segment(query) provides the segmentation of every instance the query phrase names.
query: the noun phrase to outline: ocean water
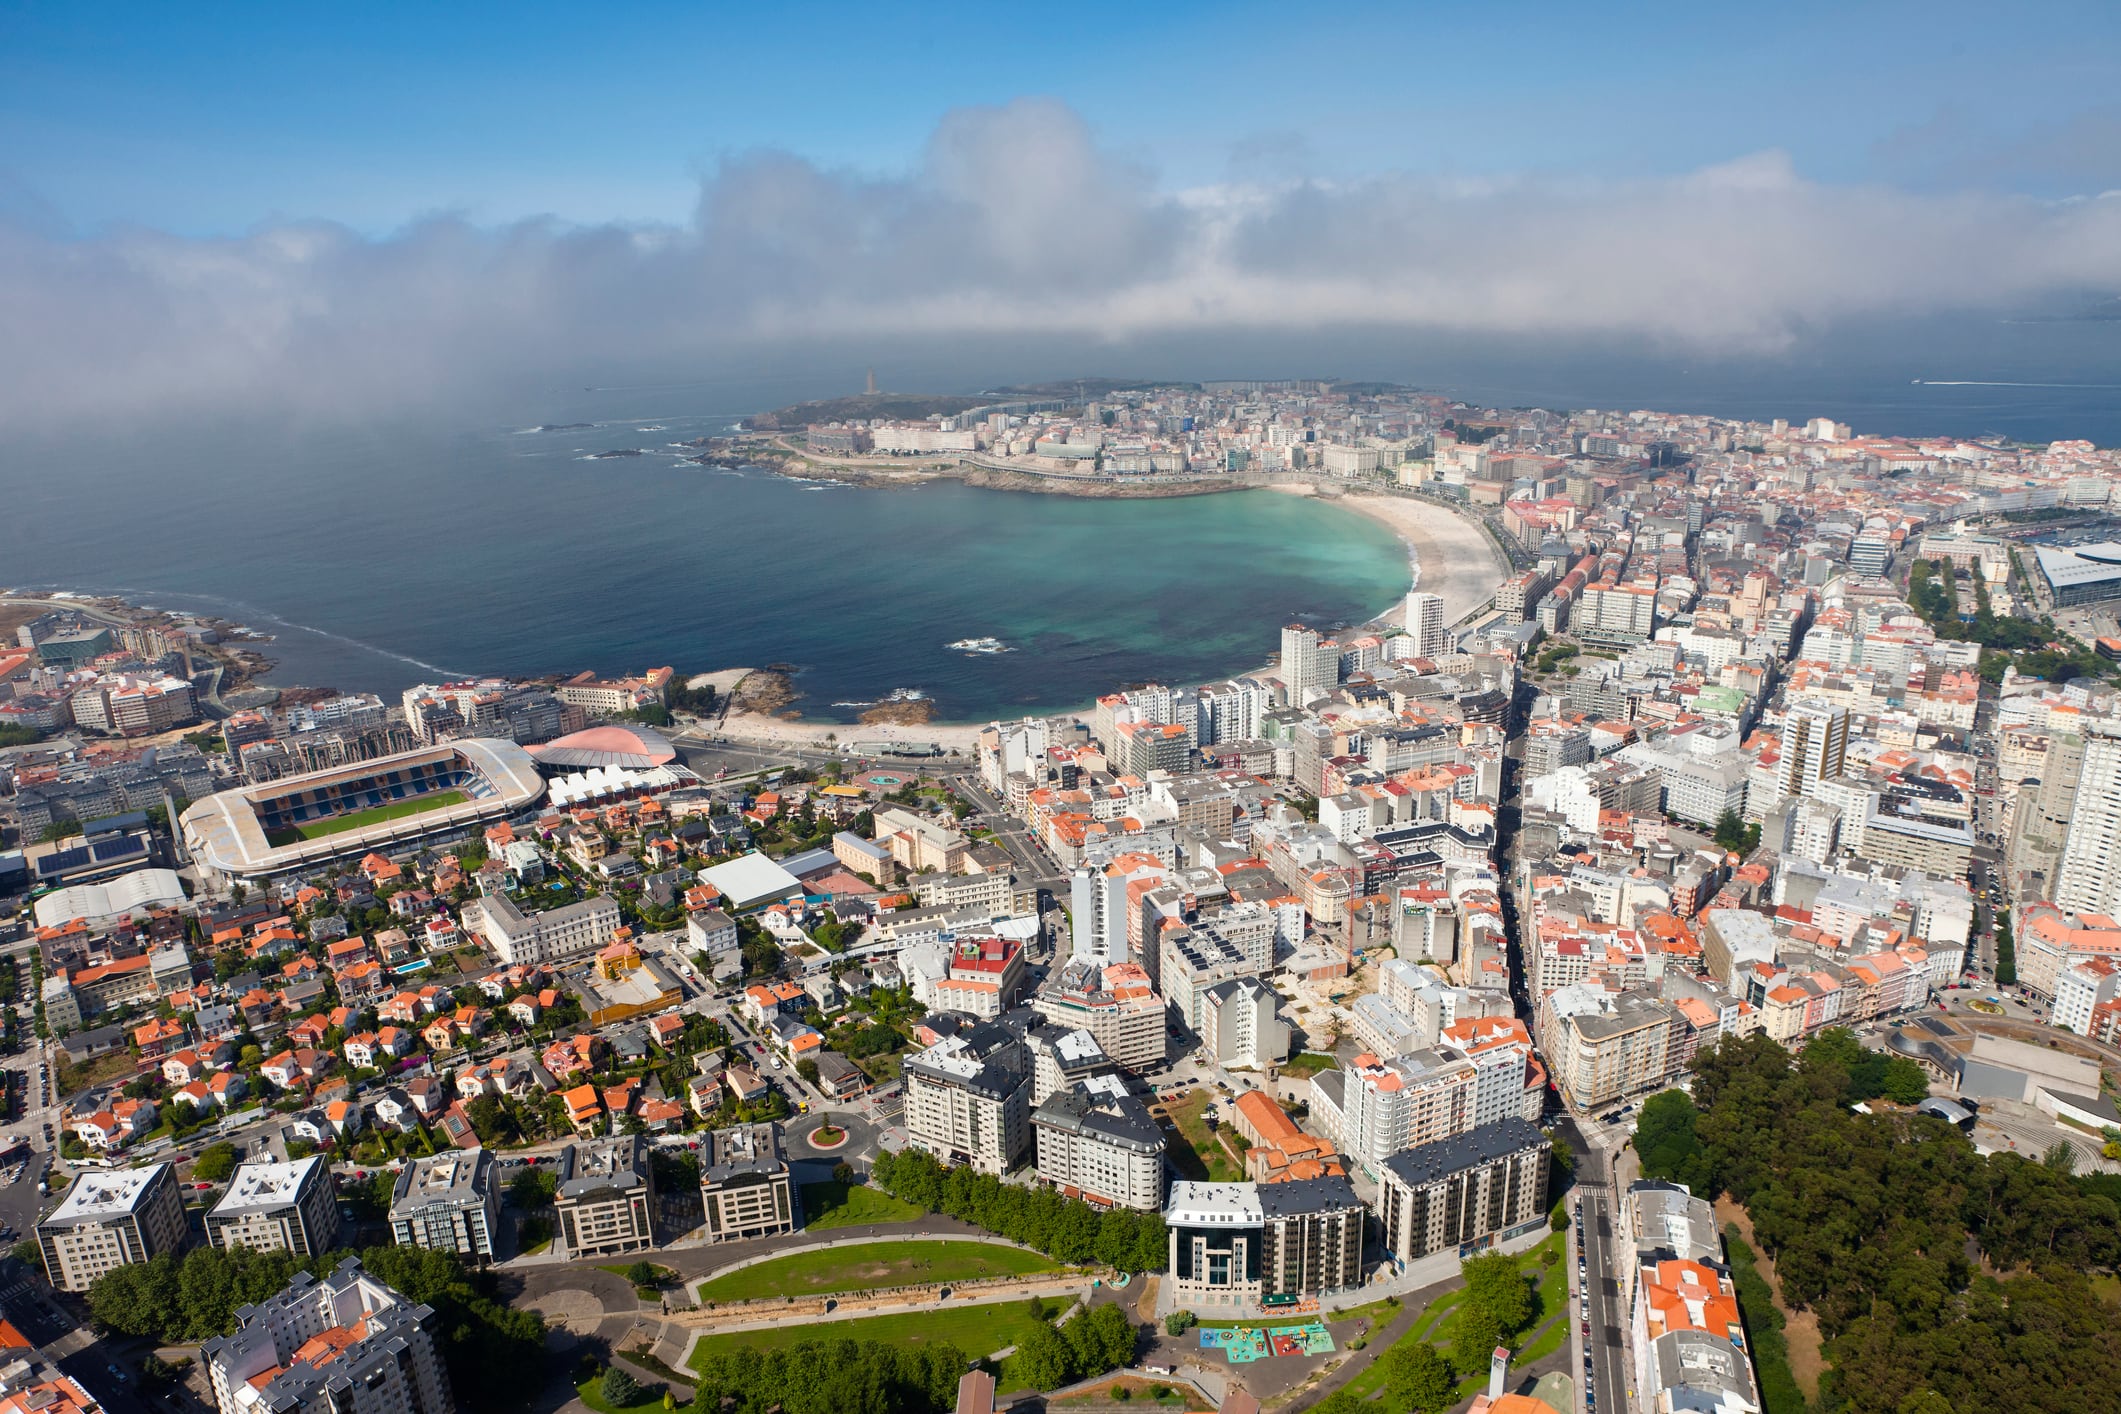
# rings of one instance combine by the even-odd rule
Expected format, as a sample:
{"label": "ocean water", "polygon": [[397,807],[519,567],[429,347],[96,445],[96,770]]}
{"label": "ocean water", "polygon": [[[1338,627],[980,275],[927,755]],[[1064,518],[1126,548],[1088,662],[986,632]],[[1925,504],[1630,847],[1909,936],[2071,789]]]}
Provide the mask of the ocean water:
{"label": "ocean water", "polygon": [[[670,443],[726,431],[745,413],[858,389],[871,368],[886,388],[966,391],[1091,374],[1157,379],[1336,377],[1402,382],[1488,404],[1653,409],[1755,418],[1831,416],[1867,433],[2121,441],[2121,322],[2013,321],[1963,316],[1834,330],[1772,355],[1713,359],[1648,349],[1384,330],[1089,342],[976,339],[802,348],[687,367],[602,365],[533,389],[439,390],[431,407],[291,427],[271,414],[140,427],[123,414],[55,436],[0,428],[0,585],[121,593],[145,603],[223,615],[275,634],[276,682],[391,692],[436,676],[798,664],[804,714],[844,721],[893,690],[927,692],[948,720],[1075,706],[1128,681],[1189,682],[1253,668],[1272,656],[1282,622],[1356,623],[1384,609],[1407,585],[1404,552],[1382,528],[1335,508],[1266,493],[1151,501],[1094,501],[977,491],[944,482],[915,491],[875,491],[682,466]],[[951,640],[993,635],[1015,651],[975,657],[945,649]],[[619,461],[583,458],[618,448],[645,452]]]}
{"label": "ocean water", "polygon": [[[665,398],[656,416],[597,417],[595,427],[536,433],[523,424],[464,431],[401,425],[333,430],[165,429],[143,446],[86,441],[43,446],[0,534],[0,584],[117,593],[153,606],[216,614],[273,634],[274,682],[392,693],[445,675],[631,671],[667,663],[684,672],[793,663],[804,717],[847,721],[892,691],[927,694],[947,721],[1074,707],[1130,681],[1192,682],[1254,668],[1273,656],[1283,622],[1358,623],[1388,607],[1408,586],[1407,552],[1386,529],[1344,510],[1268,492],[1156,500],[1094,500],[977,490],[946,481],[906,490],[875,490],[685,465],[673,443],[729,427],[730,414],[688,414]],[[1011,651],[980,656],[946,648],[954,640],[993,636]],[[592,461],[595,452],[637,448],[645,455]]]}

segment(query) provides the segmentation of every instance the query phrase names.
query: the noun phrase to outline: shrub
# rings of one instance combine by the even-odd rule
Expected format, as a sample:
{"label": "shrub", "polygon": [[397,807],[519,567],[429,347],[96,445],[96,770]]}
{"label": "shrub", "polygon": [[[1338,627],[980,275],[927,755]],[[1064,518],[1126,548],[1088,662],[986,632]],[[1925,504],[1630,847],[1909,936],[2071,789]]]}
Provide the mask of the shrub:
{"label": "shrub", "polygon": [[1197,1317],[1190,1310],[1177,1310],[1167,1315],[1164,1322],[1167,1334],[1173,1337],[1178,1337],[1197,1324]]}
{"label": "shrub", "polygon": [[1115,1400],[1123,1402],[1131,1400],[1133,1392],[1130,1386],[1120,1385],[1112,1389],[1112,1396]]}

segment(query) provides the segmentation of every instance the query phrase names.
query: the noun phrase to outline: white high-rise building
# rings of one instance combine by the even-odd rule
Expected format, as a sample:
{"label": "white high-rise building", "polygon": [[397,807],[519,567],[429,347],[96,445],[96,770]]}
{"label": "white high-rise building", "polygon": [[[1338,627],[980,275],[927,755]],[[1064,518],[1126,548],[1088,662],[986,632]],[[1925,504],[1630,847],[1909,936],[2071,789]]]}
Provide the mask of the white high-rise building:
{"label": "white high-rise building", "polygon": [[1339,682],[1339,649],[1317,633],[1300,624],[1290,624],[1282,630],[1279,672],[1292,704],[1301,705],[1311,693],[1332,690]]}
{"label": "white high-rise building", "polygon": [[2085,737],[2083,760],[2065,845],[2054,885],[2055,904],[2070,913],[2112,915],[2121,905],[2121,739],[2108,728]]}
{"label": "white high-rise building", "polygon": [[1406,628],[1408,636],[1413,639],[1418,656],[1434,658],[1448,649],[1448,635],[1444,615],[1444,601],[1440,595],[1412,590],[1406,597]]}
{"label": "white high-rise building", "polygon": [[1785,797],[1809,797],[1816,794],[1820,783],[1841,774],[1848,734],[1848,713],[1845,707],[1808,701],[1791,709],[1786,716],[1782,741],[1783,793]]}

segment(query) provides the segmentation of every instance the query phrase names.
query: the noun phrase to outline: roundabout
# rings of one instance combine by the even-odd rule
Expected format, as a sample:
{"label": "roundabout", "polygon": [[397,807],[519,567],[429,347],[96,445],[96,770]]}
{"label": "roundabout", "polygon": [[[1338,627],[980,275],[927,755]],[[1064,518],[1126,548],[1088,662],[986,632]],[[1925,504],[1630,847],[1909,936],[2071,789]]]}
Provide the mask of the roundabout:
{"label": "roundabout", "polygon": [[799,1132],[789,1130],[785,1139],[787,1157],[792,1161],[806,1159],[836,1161],[843,1158],[859,1158],[874,1151],[876,1128],[872,1123],[851,1112],[832,1112],[810,1116],[810,1127]]}

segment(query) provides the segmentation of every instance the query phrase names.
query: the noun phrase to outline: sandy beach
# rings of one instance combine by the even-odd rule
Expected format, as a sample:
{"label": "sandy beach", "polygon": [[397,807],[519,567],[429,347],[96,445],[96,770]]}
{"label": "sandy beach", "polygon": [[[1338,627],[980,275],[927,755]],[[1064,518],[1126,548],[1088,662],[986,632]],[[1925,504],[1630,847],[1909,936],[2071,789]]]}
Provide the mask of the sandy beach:
{"label": "sandy beach", "polygon": [[[1385,525],[1406,544],[1417,566],[1417,585],[1444,597],[1446,621],[1454,623],[1488,601],[1509,565],[1482,525],[1443,507],[1406,497],[1350,491],[1322,498],[1341,508]],[[935,723],[906,725],[789,721],[757,713],[732,714],[717,733],[746,742],[790,746],[822,744],[828,736],[841,744],[857,741],[892,741],[930,743],[969,754],[984,723]],[[710,680],[722,691],[731,691],[747,670],[737,669],[693,678],[694,685]],[[1310,483],[1281,483],[1269,488],[1285,495],[1316,496],[1320,493]],[[1405,607],[1402,599],[1379,616],[1379,622],[1403,624]],[[1276,626],[1268,624],[1262,634],[1263,644]]]}
{"label": "sandy beach", "polygon": [[970,756],[977,736],[986,723],[932,723],[912,725],[791,721],[749,712],[732,714],[712,734],[754,744],[785,746],[813,746],[823,744],[829,736],[836,745],[858,742],[898,742],[935,744],[947,750],[956,749]]}
{"label": "sandy beach", "polygon": [[[1418,565],[1417,587],[1443,596],[1446,622],[1453,624],[1492,597],[1499,582],[1508,575],[1508,564],[1484,527],[1475,521],[1429,502],[1400,496],[1352,491],[1327,498],[1332,504],[1384,524],[1407,544]],[[1269,488],[1285,495],[1316,496],[1318,492],[1310,483],[1278,483]],[[1403,625],[1405,608],[1402,601],[1380,616],[1383,621]]]}

